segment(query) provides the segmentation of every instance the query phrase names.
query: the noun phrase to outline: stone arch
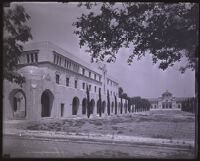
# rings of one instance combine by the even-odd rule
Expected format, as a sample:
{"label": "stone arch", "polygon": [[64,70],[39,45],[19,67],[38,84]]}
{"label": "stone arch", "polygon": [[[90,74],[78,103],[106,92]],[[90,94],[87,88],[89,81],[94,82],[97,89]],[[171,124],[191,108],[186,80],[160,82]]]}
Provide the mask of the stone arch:
{"label": "stone arch", "polygon": [[49,117],[51,116],[51,112],[53,104],[54,96],[52,92],[48,89],[47,89],[42,93],[41,98],[41,117]]}
{"label": "stone arch", "polygon": [[113,114],[114,110],[114,102],[112,102],[111,105],[111,111]]}
{"label": "stone arch", "polygon": [[124,105],[122,101],[121,105],[121,109],[119,110],[121,110],[120,112],[122,115],[123,111]]}
{"label": "stone arch", "polygon": [[72,115],[77,115],[78,114],[79,104],[80,104],[79,101],[78,97],[74,97],[72,103]]}
{"label": "stone arch", "polygon": [[99,99],[97,102],[97,114],[100,114],[101,109],[102,111],[101,107],[101,103]]}
{"label": "stone arch", "polygon": [[95,105],[95,103],[94,99],[91,99],[90,104],[90,114],[93,114],[94,109]]}
{"label": "stone arch", "polygon": [[82,114],[85,115],[87,110],[87,99],[85,97],[82,101]]}
{"label": "stone arch", "polygon": [[106,106],[106,102],[104,100],[102,103],[102,113],[106,112],[105,111]]}
{"label": "stone arch", "polygon": [[21,89],[14,89],[10,92],[9,97],[9,99],[10,101],[12,114],[14,119],[22,119],[26,118],[26,97],[25,92]]}

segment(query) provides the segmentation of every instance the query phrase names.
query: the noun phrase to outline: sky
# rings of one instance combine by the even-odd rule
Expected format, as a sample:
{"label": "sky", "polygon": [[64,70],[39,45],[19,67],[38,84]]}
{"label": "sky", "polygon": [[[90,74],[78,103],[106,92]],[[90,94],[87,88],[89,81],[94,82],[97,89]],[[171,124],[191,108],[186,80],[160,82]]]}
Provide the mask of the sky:
{"label": "sky", "polygon": [[[128,95],[129,97],[140,96],[144,98],[155,98],[160,97],[163,92],[167,90],[172,93],[176,97],[190,97],[195,96],[195,71],[188,70],[182,75],[178,69],[182,65],[184,65],[185,61],[182,61],[178,63],[164,71],[160,69],[158,69],[158,65],[153,65],[150,54],[144,57],[140,61],[134,60],[131,66],[128,66],[127,61],[128,57],[131,52],[131,48],[127,49],[123,48],[119,50],[117,55],[117,59],[115,63],[106,63],[109,75],[111,75],[118,80],[119,84]],[[85,52],[85,48],[80,48],[79,43],[79,39],[73,32],[75,28],[72,25],[82,13],[88,13],[87,9],[81,7],[77,7],[77,3],[45,3],[37,2],[33,3],[18,2],[17,4],[23,5],[26,11],[31,17],[29,24],[31,27],[31,32],[33,37],[34,38],[27,43],[42,41],[49,41],[80,58],[89,63],[90,63],[90,54]]]}

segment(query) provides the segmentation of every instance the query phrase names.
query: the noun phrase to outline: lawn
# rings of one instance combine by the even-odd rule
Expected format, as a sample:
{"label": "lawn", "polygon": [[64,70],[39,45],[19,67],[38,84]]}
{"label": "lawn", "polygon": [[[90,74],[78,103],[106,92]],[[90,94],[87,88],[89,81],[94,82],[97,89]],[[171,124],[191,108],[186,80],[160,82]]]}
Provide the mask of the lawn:
{"label": "lawn", "polygon": [[100,118],[85,119],[74,119],[56,120],[58,121],[52,120],[45,120],[38,122],[32,122],[25,125],[21,128],[32,130],[39,130],[60,131],[80,133],[91,133],[112,134],[116,134],[133,136],[137,136],[157,138],[175,139],[188,140],[194,140],[195,132],[195,119],[194,114],[189,113],[180,111],[151,111],[143,113],[131,114],[125,116],[116,116]]}

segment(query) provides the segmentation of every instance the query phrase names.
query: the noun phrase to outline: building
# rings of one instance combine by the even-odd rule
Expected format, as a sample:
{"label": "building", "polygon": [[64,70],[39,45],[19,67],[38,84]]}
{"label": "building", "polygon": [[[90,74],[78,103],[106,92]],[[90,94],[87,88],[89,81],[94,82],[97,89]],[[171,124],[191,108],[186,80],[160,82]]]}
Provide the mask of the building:
{"label": "building", "polygon": [[168,109],[175,110],[182,110],[182,102],[188,98],[185,98],[173,97],[173,95],[169,92],[166,90],[162,95],[161,97],[155,98],[150,98],[148,99],[151,104],[150,110],[158,110],[162,109],[163,110],[167,109],[168,111]]}
{"label": "building", "polygon": [[[18,85],[4,80],[3,89],[3,116],[4,120],[18,119],[35,120],[50,118],[58,118],[83,117],[87,117],[87,96],[86,91],[88,86],[90,93],[90,104],[91,116],[98,116],[100,107],[99,98],[99,91],[101,92],[101,96],[102,104],[101,102],[102,115],[104,116],[108,115],[108,106],[107,95],[109,92],[110,100],[110,114],[119,114],[121,105],[118,96],[118,81],[108,75],[105,65],[97,68],[86,63],[72,54],[64,50],[49,42],[39,42],[26,45],[18,63],[17,72],[25,77],[26,81],[21,87]],[[122,109],[127,108],[126,102],[123,98],[122,105]],[[121,111],[124,113],[125,109]]]}

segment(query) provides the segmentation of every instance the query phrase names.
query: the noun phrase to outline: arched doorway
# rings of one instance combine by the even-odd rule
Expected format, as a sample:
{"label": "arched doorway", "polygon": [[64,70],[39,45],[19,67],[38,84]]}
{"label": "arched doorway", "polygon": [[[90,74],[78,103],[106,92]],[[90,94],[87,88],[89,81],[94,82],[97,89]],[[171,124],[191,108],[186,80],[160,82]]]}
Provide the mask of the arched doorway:
{"label": "arched doorway", "polygon": [[118,113],[120,113],[121,109],[120,111],[121,107],[121,103],[119,101],[118,106]]}
{"label": "arched doorway", "polygon": [[10,101],[12,109],[13,115],[13,119],[24,119],[26,116],[26,97],[24,91],[20,89],[14,89],[10,94]]}
{"label": "arched doorway", "polygon": [[41,96],[41,107],[42,105],[41,116],[44,117],[50,117],[51,115],[51,113],[53,102],[54,97],[51,91],[47,89],[47,90],[44,91]]}
{"label": "arched doorway", "polygon": [[87,110],[87,99],[85,97],[82,102],[82,114],[85,115]]}
{"label": "arched doorway", "polygon": [[106,106],[106,102],[104,101],[103,100],[102,107],[102,113],[106,112],[105,111]]}
{"label": "arched doorway", "polygon": [[95,102],[93,98],[90,102],[90,114],[93,114],[94,106],[95,108]]}
{"label": "arched doorway", "polygon": [[72,102],[72,115],[77,115],[79,107],[79,99],[76,97],[75,96]]}
{"label": "arched doorway", "polygon": [[102,113],[101,108],[101,104],[100,100],[98,100],[97,105],[97,114],[100,114],[100,110]]}
{"label": "arched doorway", "polygon": [[114,102],[112,102],[111,105],[111,110],[113,114],[114,111]]}
{"label": "arched doorway", "polygon": [[121,107],[120,112],[122,115],[123,111],[123,107],[124,107],[123,103],[121,103]]}

